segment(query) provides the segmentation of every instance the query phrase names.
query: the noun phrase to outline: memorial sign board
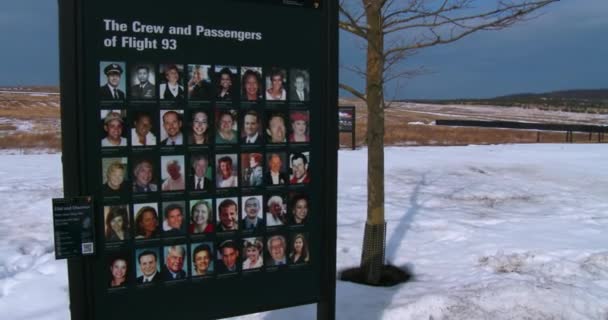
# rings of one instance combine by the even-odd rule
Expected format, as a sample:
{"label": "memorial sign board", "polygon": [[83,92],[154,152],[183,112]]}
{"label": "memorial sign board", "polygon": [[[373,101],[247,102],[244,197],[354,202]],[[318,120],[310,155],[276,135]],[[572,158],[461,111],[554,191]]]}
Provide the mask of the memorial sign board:
{"label": "memorial sign board", "polygon": [[337,36],[336,3],[316,1],[267,1],[207,0],[90,1],[60,0],[61,31],[62,111],[65,187],[67,193],[94,195],[97,200],[95,210],[98,254],[81,263],[69,263],[72,319],[116,319],[217,318],[318,302],[320,318],[332,318],[335,280],[336,141],[325,137],[338,135],[334,115],[337,98]]}

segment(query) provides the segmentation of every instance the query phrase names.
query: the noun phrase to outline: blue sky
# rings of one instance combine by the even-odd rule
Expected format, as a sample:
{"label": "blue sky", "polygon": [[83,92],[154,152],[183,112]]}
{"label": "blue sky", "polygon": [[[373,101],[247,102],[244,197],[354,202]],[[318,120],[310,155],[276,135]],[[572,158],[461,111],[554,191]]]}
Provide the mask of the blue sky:
{"label": "blue sky", "polygon": [[[452,44],[427,49],[403,63],[405,67],[424,67],[430,73],[388,84],[387,98],[430,98],[487,97],[522,92],[538,92],[578,88],[608,88],[608,0],[563,0],[543,10],[543,16],[502,31],[479,33]],[[4,72],[0,73],[0,85],[58,85],[58,66],[57,0],[0,0],[0,41],[3,45],[0,55]],[[340,59],[343,65],[362,64],[364,60],[364,49],[349,36],[342,31]],[[363,88],[363,81],[345,70],[340,71],[340,80],[356,87]]]}
{"label": "blue sky", "polygon": [[0,41],[2,45],[0,49],[0,59],[3,71],[0,75],[0,85],[27,85],[31,84],[50,85],[57,85],[59,81],[59,73],[57,0],[0,0]]}
{"label": "blue sky", "polygon": [[[430,73],[410,79],[390,83],[386,91],[388,98],[412,98],[421,99],[471,97],[487,97],[524,92],[541,92],[566,89],[587,88],[608,88],[608,0],[563,0],[542,10],[542,16],[504,30],[477,33],[452,44],[434,47],[421,51],[401,66],[408,68],[424,67]],[[363,52],[352,37],[342,32],[341,64],[363,64],[363,54],[355,54],[351,52]],[[342,69],[341,81],[363,88],[363,81]]]}

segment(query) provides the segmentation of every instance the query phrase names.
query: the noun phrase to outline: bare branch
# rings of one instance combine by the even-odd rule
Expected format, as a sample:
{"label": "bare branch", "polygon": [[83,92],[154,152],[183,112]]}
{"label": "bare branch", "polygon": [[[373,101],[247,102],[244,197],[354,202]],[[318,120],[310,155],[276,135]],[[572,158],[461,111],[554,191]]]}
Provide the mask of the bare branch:
{"label": "bare branch", "polygon": [[[408,7],[401,10],[394,11],[384,17],[384,30],[388,30],[391,27],[426,18],[433,18],[440,14],[443,14],[465,8],[467,0],[462,0],[448,6],[448,0],[444,0],[442,4],[438,9],[432,10],[428,9],[423,6],[424,1],[422,0],[412,2]],[[400,16],[407,16],[404,18],[397,18]]]}
{"label": "bare branch", "polygon": [[429,72],[428,70],[423,67],[417,67],[419,68],[398,71],[394,71],[388,72],[384,75],[384,83],[398,79],[410,79],[424,74],[428,74]]}
{"label": "bare branch", "polygon": [[[442,13],[435,14],[433,20],[415,24],[405,24],[386,30],[385,28],[385,34],[393,33],[409,29],[427,29],[420,39],[413,41],[406,45],[394,46],[385,51],[385,58],[389,59],[392,57],[399,56],[404,51],[421,49],[432,46],[454,42],[466,36],[481,30],[496,30],[505,28],[519,21],[524,20],[526,16],[542,7],[560,0],[544,0],[532,2],[528,1],[516,4],[508,3],[501,1],[497,9],[481,13],[462,16],[452,18]],[[449,28],[449,32],[443,31],[437,29],[444,26]],[[445,6],[444,10],[450,9]]]}
{"label": "bare branch", "polygon": [[368,38],[367,37],[367,31],[368,31],[367,27],[360,25],[359,21],[365,15],[361,14],[356,18],[346,9],[344,5],[344,1],[341,1],[339,5],[339,11],[341,15],[345,17],[347,21],[339,21],[339,28],[356,35],[364,39]]}
{"label": "bare branch", "polygon": [[367,72],[360,67],[356,65],[352,66],[345,65],[341,64],[340,67],[346,70],[354,73],[359,76],[365,79],[366,73]]}
{"label": "bare branch", "polygon": [[361,99],[364,101],[367,101],[366,95],[352,87],[342,83],[340,83],[339,86],[339,88],[344,90]]}
{"label": "bare branch", "polygon": [[[384,32],[388,34],[408,29],[421,28],[434,28],[448,24],[461,24],[461,27],[472,27],[465,24],[468,22],[474,25],[484,22],[487,23],[492,19],[497,20],[507,17],[515,18],[513,22],[519,21],[525,15],[558,0],[547,0],[525,1],[519,3],[515,3],[500,1],[496,9],[485,12],[471,12],[475,10],[470,8],[470,0],[460,0],[453,3],[448,3],[448,0],[444,0],[441,6],[434,10],[416,8],[415,10],[407,8],[403,10],[394,11],[385,17]],[[400,19],[389,19],[395,17],[395,14],[402,15],[411,15]],[[463,15],[458,15],[459,12],[468,13]]]}

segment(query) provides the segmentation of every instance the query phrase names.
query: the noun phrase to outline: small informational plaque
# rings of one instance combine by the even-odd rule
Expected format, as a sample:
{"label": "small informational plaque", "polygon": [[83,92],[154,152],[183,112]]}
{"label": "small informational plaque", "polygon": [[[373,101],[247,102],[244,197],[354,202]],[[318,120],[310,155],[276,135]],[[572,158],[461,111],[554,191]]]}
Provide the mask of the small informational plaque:
{"label": "small informational plaque", "polygon": [[339,107],[338,116],[339,114],[339,132],[353,132],[354,126],[353,124],[355,120],[355,107],[349,106],[347,107]]}
{"label": "small informational plaque", "polygon": [[55,257],[57,260],[95,254],[93,218],[93,202],[91,197],[76,197],[72,198],[60,198],[52,199],[54,227]]}

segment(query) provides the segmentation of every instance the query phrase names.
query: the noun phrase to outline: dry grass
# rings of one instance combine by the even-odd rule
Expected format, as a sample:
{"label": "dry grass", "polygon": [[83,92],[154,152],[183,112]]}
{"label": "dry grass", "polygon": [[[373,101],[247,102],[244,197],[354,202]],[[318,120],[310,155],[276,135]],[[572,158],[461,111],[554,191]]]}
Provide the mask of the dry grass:
{"label": "dry grass", "polygon": [[[529,143],[566,143],[566,132],[559,132],[503,129],[467,127],[457,127],[408,124],[414,122],[420,122],[428,124],[435,120],[438,116],[407,111],[402,109],[387,109],[385,116],[385,135],[384,139],[385,145],[399,145],[440,146],[482,144]],[[366,145],[365,138],[367,127],[367,111],[363,102],[355,100],[341,100],[340,105],[356,106],[356,145]],[[596,143],[598,139],[597,134],[592,135],[590,140],[588,133],[575,133],[573,137],[574,143]],[[339,141],[342,147],[351,147],[351,133],[341,133]],[[605,136],[603,141],[608,143],[608,136]]]}
{"label": "dry grass", "polygon": [[9,124],[0,124],[0,131],[12,131],[17,129],[17,127],[13,125]]}
{"label": "dry grass", "polygon": [[0,93],[0,117],[14,118],[16,119],[27,120],[43,118],[53,118],[58,119],[60,116],[59,99],[59,95],[37,96],[31,96],[22,94],[4,93]]}
{"label": "dry grass", "polygon": [[0,138],[0,149],[47,149],[55,151],[61,151],[61,138],[59,132],[49,132],[47,133],[15,133],[5,137]]}
{"label": "dry grass", "polygon": [[[26,88],[0,88],[0,91],[5,91],[0,93],[0,118],[5,118],[9,120],[27,121],[31,123],[31,129],[27,132],[23,131],[19,131],[17,126],[6,122],[0,125],[0,131],[2,131],[2,136],[0,139],[0,148],[5,149],[48,149],[57,151],[61,151],[59,95],[45,93],[58,93],[58,87],[28,87]],[[32,92],[32,94],[24,94],[20,92]],[[8,92],[6,90],[18,92]]]}

